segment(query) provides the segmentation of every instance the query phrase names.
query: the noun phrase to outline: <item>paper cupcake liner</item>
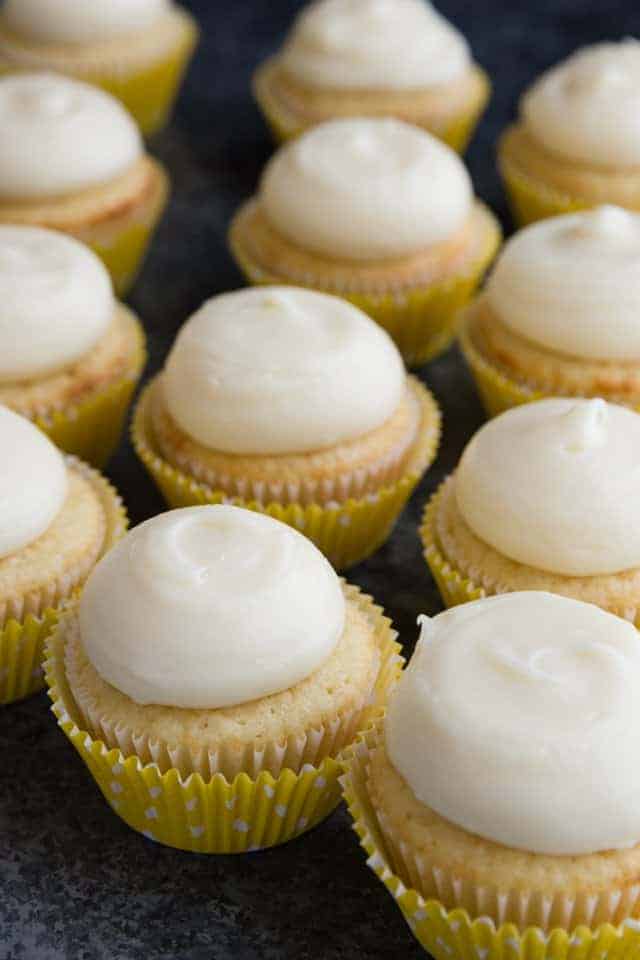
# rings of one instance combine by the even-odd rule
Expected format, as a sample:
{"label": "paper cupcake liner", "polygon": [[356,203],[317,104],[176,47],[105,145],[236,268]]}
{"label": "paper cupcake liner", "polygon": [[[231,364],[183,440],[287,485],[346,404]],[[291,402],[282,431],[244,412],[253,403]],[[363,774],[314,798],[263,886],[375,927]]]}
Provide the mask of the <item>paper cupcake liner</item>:
{"label": "paper cupcake liner", "polygon": [[499,167],[507,195],[513,218],[517,226],[525,226],[538,220],[589,208],[597,204],[586,199],[566,194],[528,176],[518,169],[513,163],[501,158],[499,163]]}
{"label": "paper cupcake liner", "polygon": [[[45,588],[24,597],[7,600],[0,609],[0,704],[10,703],[35,693],[45,685],[42,667],[44,644],[61,611],[74,594],[79,584],[89,572],[86,563],[80,563],[77,567],[67,572]],[[74,457],[69,457],[68,462],[82,473],[99,495],[106,514],[106,533],[101,555],[107,552],[125,533],[128,525],[127,515],[118,493],[104,477]]]}
{"label": "paper cupcake liner", "polygon": [[[367,790],[367,773],[370,755],[379,737],[379,730],[371,729],[344,753],[343,760],[346,771],[341,779],[344,796],[369,867],[379,878],[397,903],[414,935],[423,948],[437,960],[615,960],[631,960],[640,951],[640,920],[632,918],[615,925],[607,922],[543,929],[538,918],[551,910],[552,905],[543,897],[529,897],[513,890],[501,895],[478,888],[472,893],[466,885],[464,894],[479,908],[470,912],[463,906],[446,907],[438,898],[426,899],[412,886],[407,886],[398,874],[398,869],[408,878],[413,870],[420,869],[414,858],[407,864],[400,849],[390,850]],[[563,894],[564,906],[558,904],[553,908],[570,920],[581,913],[595,917],[618,912],[625,903],[614,890],[606,896],[592,898],[587,891],[573,899]],[[523,922],[501,922],[489,915],[484,905],[500,910],[518,900]],[[455,891],[463,889],[454,876],[442,870],[437,881],[449,897],[456,897]],[[637,889],[626,901],[628,906],[638,895]]]}
{"label": "paper cupcake liner", "polygon": [[[289,840],[310,829],[330,814],[341,798],[338,780],[341,769],[340,756],[327,756],[315,765],[306,761],[305,749],[296,758],[292,748],[286,759],[295,762],[295,768],[283,767],[275,777],[264,765],[275,752],[255,748],[251,760],[251,775],[243,771],[230,781],[220,772],[206,779],[198,772],[184,775],[174,766],[164,770],[155,761],[146,762],[135,753],[109,747],[83,729],[77,706],[68,684],[64,668],[64,625],[63,621],[50,637],[47,647],[46,675],[54,712],[60,725],[87,765],[108,803],[129,826],[153,840],[188,851],[207,853],[236,853],[271,847]],[[359,719],[358,730],[365,731],[382,712],[390,689],[398,679],[403,661],[390,622],[370,598],[360,594],[355,587],[348,587],[349,594],[357,600],[377,629],[380,646],[380,670],[369,701]]]}
{"label": "paper cupcake liner", "polygon": [[203,504],[232,503],[273,517],[303,532],[328,558],[337,569],[342,570],[359,562],[372,553],[387,539],[399,515],[421,477],[435,458],[440,438],[440,413],[434,398],[423,385],[419,384],[424,410],[424,420],[434,427],[421,430],[403,476],[395,482],[359,499],[351,498],[341,502],[317,504],[266,502],[240,497],[229,497],[225,491],[214,489],[173,466],[160,456],[156,448],[149,416],[150,384],[142,393],[134,412],[132,428],[132,441],[136,452],[170,507],[174,508]]}

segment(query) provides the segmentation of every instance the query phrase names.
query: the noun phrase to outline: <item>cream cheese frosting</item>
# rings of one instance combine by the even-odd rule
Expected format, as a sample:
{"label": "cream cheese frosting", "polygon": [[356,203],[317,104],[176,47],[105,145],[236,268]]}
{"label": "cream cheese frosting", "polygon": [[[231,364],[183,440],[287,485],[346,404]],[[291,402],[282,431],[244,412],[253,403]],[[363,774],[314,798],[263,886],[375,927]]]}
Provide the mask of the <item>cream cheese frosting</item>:
{"label": "cream cheese frosting", "polygon": [[260,186],[260,203],[269,222],[284,236],[304,249],[324,255],[356,260],[371,260],[401,257],[446,240],[462,228],[470,214],[473,196],[471,181],[462,161],[451,149],[426,132],[396,119],[340,119],[323,123],[281,148],[267,165]]}
{"label": "cream cheese frosting", "polygon": [[578,855],[632,847],[640,841],[639,774],[637,760],[640,744],[640,646],[634,625],[588,604],[550,594],[531,591],[501,595],[458,606],[431,619],[422,618],[422,632],[416,650],[389,702],[385,733],[388,756],[420,802],[469,832],[511,848],[552,855]]}
{"label": "cream cheese frosting", "polygon": [[220,505],[186,508],[159,515],[133,529],[98,564],[87,581],[79,606],[80,635],[87,655],[101,677],[137,703],[201,709],[214,709],[241,704],[290,688],[316,671],[331,655],[344,629],[345,602],[339,579],[319,550],[300,533],[273,518],[236,507]]}
{"label": "cream cheese frosting", "polygon": [[280,63],[285,70],[300,81],[311,86],[344,89],[393,89],[404,90],[442,85],[455,81],[468,70],[470,63],[469,49],[464,37],[425,0],[321,0],[305,8],[298,18],[280,56]]}
{"label": "cream cheese frosting", "polygon": [[186,433],[209,448],[235,454],[262,454],[301,453],[332,446],[362,435],[382,425],[396,411],[405,390],[406,375],[400,354],[388,335],[364,313],[340,298],[292,287],[260,287],[218,296],[207,302],[183,327],[170,354],[163,375],[165,401],[172,417]]}
{"label": "cream cheese frosting", "polygon": [[530,341],[557,352],[585,359],[624,362],[640,358],[640,215],[612,206],[603,206],[592,210],[548,219],[523,229],[508,241],[500,256],[486,289],[488,300],[504,324]]}
{"label": "cream cheese frosting", "polygon": [[455,474],[456,501],[463,518],[475,534],[505,556],[534,568],[568,576],[606,575],[640,567],[640,415],[630,409],[600,400],[553,398],[513,408],[483,426],[467,445]]}
{"label": "cream cheese frosting", "polygon": [[38,539],[49,527],[61,509],[67,496],[67,469],[62,455],[47,437],[27,419],[0,405],[0,447],[4,452],[0,469],[0,559],[10,556]]}
{"label": "cream cheese frosting", "polygon": [[16,226],[0,226],[0,383],[42,376],[62,368],[86,354],[105,333],[114,313],[115,303],[109,275],[101,260],[88,248],[71,237],[40,228]]}
{"label": "cream cheese frosting", "polygon": [[142,31],[151,27],[171,8],[170,0],[6,0],[1,12],[9,28],[24,37],[42,43],[80,44],[97,42]]}
{"label": "cream cheese frosting", "polygon": [[570,160],[591,165],[607,165],[617,167],[636,166],[640,164],[640,43],[632,38],[616,43],[603,43],[581,49],[566,60],[543,74],[522,99],[521,112],[527,127],[535,139],[549,150]]}
{"label": "cream cheese frosting", "polygon": [[54,73],[13,74],[0,79],[0,127],[3,131],[0,155],[0,198],[36,199],[68,194],[110,181],[128,170],[142,155],[142,140],[135,122],[117,99],[95,87]]}

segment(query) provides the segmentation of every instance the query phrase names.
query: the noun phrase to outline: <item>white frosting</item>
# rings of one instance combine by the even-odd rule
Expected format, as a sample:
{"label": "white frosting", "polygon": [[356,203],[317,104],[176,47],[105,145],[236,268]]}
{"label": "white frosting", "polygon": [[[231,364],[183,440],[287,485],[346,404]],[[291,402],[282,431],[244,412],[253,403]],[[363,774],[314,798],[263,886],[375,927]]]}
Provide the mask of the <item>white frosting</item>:
{"label": "white frosting", "polygon": [[570,576],[606,575],[640,567],[640,415],[632,410],[599,400],[553,398],[511,409],[483,426],[466,447],[455,475],[456,502],[464,519],[477,536],[509,558],[538,569]]}
{"label": "white frosting", "polygon": [[421,640],[389,703],[386,725],[386,744],[390,760],[407,782],[417,799],[451,822],[472,833],[504,845],[543,854],[577,855],[634,846],[640,839],[640,772],[637,761],[640,748],[640,644],[634,626],[592,605],[545,593],[523,591],[461,605],[432,619],[424,618]]}
{"label": "white frosting", "polygon": [[0,559],[10,556],[38,539],[49,527],[63,505],[67,494],[67,469],[62,455],[46,436],[28,420],[0,404],[0,448],[3,452],[0,464]]}
{"label": "white frosting", "polygon": [[425,0],[320,0],[305,9],[298,18],[280,56],[280,62],[287,72],[310,86],[349,89],[405,89],[430,87],[453,82],[468,70],[470,63],[469,48],[463,36]]}
{"label": "white frosting", "polygon": [[550,350],[586,359],[627,361],[640,358],[640,215],[612,206],[603,206],[595,210],[547,219],[518,232],[504,247],[487,287],[487,298],[504,324],[525,338]]}
{"label": "white frosting", "polygon": [[201,506],[163,513],[135,528],[99,562],[88,580],[78,608],[82,643],[98,674],[135,702],[187,708],[212,709],[241,704],[290,688],[317,670],[331,655],[345,627],[345,602],[339,579],[319,550],[300,533],[273,518],[231,506]]}
{"label": "white frosting", "polygon": [[181,329],[168,359],[164,375],[164,391],[169,412],[182,429],[205,446],[230,453],[271,454],[312,451],[356,438],[382,425],[397,409],[405,388],[406,376],[400,355],[388,335],[366,315],[342,299],[302,289],[282,287],[264,287],[240,291],[212,298]]}
{"label": "white frosting", "polygon": [[170,0],[6,0],[1,12],[9,28],[17,33],[37,42],[81,44],[105,40],[149,29],[171,7]]}
{"label": "white frosting", "polygon": [[324,255],[357,260],[373,260],[404,256],[447,239],[460,230],[470,214],[473,195],[471,181],[462,161],[451,149],[424,131],[393,119],[342,119],[321,124],[279,150],[267,165],[260,186],[261,205],[269,221],[280,233],[302,247]]}
{"label": "white frosting", "polygon": [[142,141],[135,122],[118,100],[98,88],[55,74],[13,74],[0,79],[0,128],[2,132],[2,148],[0,152],[0,196],[32,199],[76,192],[108,181],[120,175],[132,166],[142,154]]}
{"label": "white frosting", "polygon": [[62,368],[87,353],[104,334],[113,316],[115,304],[109,275],[101,260],[87,247],[70,237],[44,229],[18,226],[0,226],[0,382],[41,376]]}
{"label": "white frosting", "polygon": [[543,75],[523,97],[521,111],[527,127],[536,140],[550,150],[570,160],[591,165],[636,166],[640,164],[640,43],[634,40],[625,40],[619,43],[604,43],[582,49]]}

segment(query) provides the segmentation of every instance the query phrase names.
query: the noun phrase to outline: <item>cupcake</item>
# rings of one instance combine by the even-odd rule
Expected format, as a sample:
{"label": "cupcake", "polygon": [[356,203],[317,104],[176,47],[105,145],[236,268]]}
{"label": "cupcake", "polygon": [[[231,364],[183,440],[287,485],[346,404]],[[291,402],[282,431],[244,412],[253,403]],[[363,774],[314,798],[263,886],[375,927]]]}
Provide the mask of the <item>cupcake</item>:
{"label": "cupcake", "polygon": [[490,90],[488,76],[472,61],[468,45],[462,35],[424,0],[320,0],[303,9],[279,53],[261,65],[254,76],[255,95],[277,139],[287,139],[319,123],[342,117],[391,116],[425,129],[458,150],[463,152],[488,101]]}
{"label": "cupcake", "polygon": [[640,646],[634,626],[589,604],[534,591],[484,599],[422,621],[422,635],[410,663],[390,697],[386,719],[348,754],[344,787],[352,815],[373,869],[393,894],[420,943],[438,960],[454,957],[519,957],[634,956],[640,943],[640,808],[637,802],[637,757],[640,746]]}
{"label": "cupcake", "polygon": [[245,203],[234,217],[229,235],[232,252],[251,283],[283,283],[300,285],[339,295],[365,310],[390,333],[407,362],[417,366],[444,350],[455,334],[455,313],[470,297],[499,246],[500,230],[491,212],[474,198],[469,173],[454,152],[424,131],[391,119],[345,119],[324,123],[279,150],[266,167],[257,196]]}
{"label": "cupcake", "polygon": [[65,74],[99,87],[121,100],[147,136],[165,125],[198,37],[197,25],[187,11],[168,0],[33,0],[5,0],[0,13],[0,73],[47,71]]}
{"label": "cupcake", "polygon": [[417,379],[407,376],[400,355],[388,335],[360,311],[343,300],[303,289],[271,287],[238,291],[210,299],[182,328],[160,375],[145,389],[134,417],[134,447],[171,506],[232,501],[272,515],[302,530],[341,569],[363,559],[384,541],[417,482],[436,454],[441,418],[433,397]]}
{"label": "cupcake", "polygon": [[488,594],[527,590],[545,591],[596,604],[612,613],[640,623],[640,527],[636,520],[640,429],[640,415],[624,407],[598,400],[552,398],[517,407],[488,422],[469,442],[455,471],[442,485],[427,507],[422,532],[426,558],[447,606]]}
{"label": "cupcake", "polygon": [[55,74],[18,74],[0,79],[0,122],[3,132],[3,145],[0,154],[0,223],[25,226],[42,226],[68,233],[92,248],[104,260],[118,294],[124,294],[132,285],[158,220],[166,204],[169,181],[162,167],[144,152],[139,132],[132,118],[112,96],[94,87]]}
{"label": "cupcake", "polygon": [[44,686],[41,665],[44,642],[61,608],[86,577],[98,559],[122,534],[126,527],[126,518],[119,497],[103,477],[76,458],[63,456],[45,435],[26,419],[0,404],[0,445],[4,453],[0,467],[0,703],[8,703],[25,697]]}
{"label": "cupcake", "polygon": [[130,826],[168,845],[203,852],[237,852],[281,843],[321,821],[338,802],[339,754],[377,714],[398,674],[398,648],[389,622],[371,600],[340,580],[320,552],[300,533],[269,517],[228,505],[190,507],[160,515],[135,528],[93,571],[78,603],[61,621],[50,643],[47,673],[56,714],[109,801]]}
{"label": "cupcake", "polygon": [[129,309],[115,301],[109,274],[100,259],[92,251],[71,237],[41,228],[22,226],[0,226],[0,403],[36,422],[60,448],[101,467],[107,462],[119,440],[131,396],[145,361],[145,337],[139,321]]}
{"label": "cupcake", "polygon": [[517,224],[524,224],[547,217],[608,203],[640,211],[640,116],[637,105],[640,76],[640,43],[632,38],[616,43],[602,43],[579,50],[565,61],[543,74],[521,99],[519,120],[507,130],[499,144],[499,165]]}
{"label": "cupcake", "polygon": [[511,406],[545,396],[601,396],[614,402],[640,407],[640,215],[607,205],[594,210],[555,217],[523,229],[508,241],[482,294],[467,308],[461,332],[462,347],[490,416]]}

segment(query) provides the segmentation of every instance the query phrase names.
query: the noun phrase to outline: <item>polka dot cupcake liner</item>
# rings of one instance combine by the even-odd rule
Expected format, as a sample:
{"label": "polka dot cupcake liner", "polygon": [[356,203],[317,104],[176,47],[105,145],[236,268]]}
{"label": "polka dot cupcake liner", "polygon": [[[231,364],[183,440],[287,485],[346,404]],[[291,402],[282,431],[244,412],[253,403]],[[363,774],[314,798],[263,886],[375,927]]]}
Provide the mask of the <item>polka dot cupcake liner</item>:
{"label": "polka dot cupcake liner", "polygon": [[[47,646],[46,678],[58,723],[85,762],[109,805],[131,828],[156,841],[183,850],[204,853],[238,853],[271,847],[295,838],[324,820],[341,800],[338,778],[342,770],[339,754],[321,757],[314,763],[306,762],[308,739],[325,740],[325,731],[312,731],[301,745],[297,764],[289,743],[284,747],[289,766],[281,768],[276,776],[261,766],[263,756],[273,756],[273,751],[255,747],[251,773],[239,772],[231,781],[219,772],[208,777],[164,764],[171,751],[165,751],[157,762],[119,747],[109,746],[83,729],[82,714],[67,682],[64,665],[65,617],[50,635]],[[382,712],[389,692],[398,679],[403,663],[390,621],[369,597],[360,594],[355,587],[346,587],[349,595],[356,599],[377,631],[380,654],[380,671],[366,707],[358,714],[351,738],[368,728]],[[133,737],[125,731],[120,739],[134,750]]]}
{"label": "polka dot cupcake liner", "polygon": [[[619,924],[605,922],[592,926],[584,923],[573,928],[551,927],[547,929],[528,921],[528,914],[539,915],[540,897],[530,897],[531,907],[522,893],[523,923],[498,922],[481,911],[471,913],[461,906],[449,908],[437,899],[426,899],[415,889],[405,884],[399,875],[411,876],[410,865],[404,863],[404,855],[396,848],[390,849],[368,793],[367,776],[370,755],[380,736],[379,725],[369,731],[344,753],[345,772],[341,778],[343,793],[369,867],[384,885],[399,907],[413,935],[428,954],[439,960],[633,960],[640,950],[640,919],[630,918]],[[594,916],[605,909],[607,900],[612,911],[620,909],[620,890],[602,897],[593,897],[588,893],[564,896],[569,917],[579,907]],[[442,876],[442,887],[451,891],[462,889],[462,885],[456,885],[452,876]],[[478,887],[476,901],[481,904],[483,892]],[[576,900],[585,900],[577,906]]]}

